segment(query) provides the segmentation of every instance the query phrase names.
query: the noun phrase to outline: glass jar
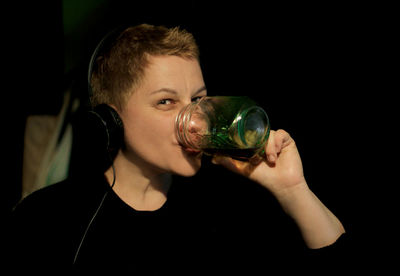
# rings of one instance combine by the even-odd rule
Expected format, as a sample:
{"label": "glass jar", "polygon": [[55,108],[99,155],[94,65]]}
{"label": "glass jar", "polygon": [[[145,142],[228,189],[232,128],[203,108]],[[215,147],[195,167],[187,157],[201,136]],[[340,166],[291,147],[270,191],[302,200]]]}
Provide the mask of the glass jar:
{"label": "glass jar", "polygon": [[198,102],[193,102],[182,109],[177,116],[175,122],[175,130],[178,141],[183,147],[195,150],[199,150],[209,155],[226,155],[239,160],[248,160],[254,156],[264,154],[264,150],[265,144],[269,136],[270,129],[269,120],[266,112],[251,99],[245,96],[207,96],[202,98]]}

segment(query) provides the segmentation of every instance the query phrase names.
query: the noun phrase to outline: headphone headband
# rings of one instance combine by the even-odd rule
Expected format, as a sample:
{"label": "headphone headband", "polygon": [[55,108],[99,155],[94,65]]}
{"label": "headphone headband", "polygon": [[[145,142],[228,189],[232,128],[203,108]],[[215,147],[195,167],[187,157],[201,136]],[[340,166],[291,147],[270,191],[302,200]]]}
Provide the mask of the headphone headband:
{"label": "headphone headband", "polygon": [[87,82],[88,86],[89,98],[90,99],[93,93],[93,91],[91,85],[91,78],[93,71],[94,65],[98,57],[99,53],[103,52],[105,47],[111,43],[112,43],[114,39],[118,37],[120,35],[124,28],[124,26],[120,26],[116,28],[115,28],[106,34],[100,41],[95,48],[93,52],[89,61],[89,63],[87,75]]}
{"label": "headphone headband", "polygon": [[[92,109],[89,113],[95,120],[100,122],[105,132],[106,142],[106,147],[108,152],[114,152],[120,148],[123,143],[124,129],[122,120],[116,110],[107,104],[101,104],[94,107],[91,103]],[[89,97],[90,102],[93,93],[91,85],[91,78],[94,66],[96,61],[98,57],[105,49],[105,47],[112,46],[113,40],[119,36],[122,31],[122,26],[114,29],[105,35],[97,45],[91,56],[88,68],[87,81]]]}

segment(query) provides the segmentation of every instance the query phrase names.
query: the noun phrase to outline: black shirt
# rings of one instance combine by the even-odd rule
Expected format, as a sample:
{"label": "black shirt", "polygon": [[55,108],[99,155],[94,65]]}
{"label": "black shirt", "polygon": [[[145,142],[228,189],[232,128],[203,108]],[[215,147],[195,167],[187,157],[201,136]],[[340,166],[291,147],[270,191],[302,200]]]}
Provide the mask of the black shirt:
{"label": "black shirt", "polygon": [[[113,192],[103,175],[91,175],[84,177],[69,179],[34,192],[23,200],[15,209],[8,225],[7,244],[10,270],[50,271],[56,274],[62,272],[113,272],[128,272],[134,275],[227,275],[243,272],[247,275],[255,275],[276,268],[284,271],[315,268],[322,260],[335,258],[336,264],[341,255],[338,244],[318,251],[307,249],[296,226],[279,207],[274,198],[260,188],[246,189],[240,188],[239,195],[234,192],[234,187],[226,194],[217,189],[209,189],[209,183],[205,183],[201,186],[190,179],[176,177],[168,195],[168,201],[157,211],[137,211],[126,204]],[[254,201],[250,200],[243,202],[242,197],[253,197]],[[105,195],[104,201],[99,209],[100,202]],[[83,243],[78,253],[79,243]]]}

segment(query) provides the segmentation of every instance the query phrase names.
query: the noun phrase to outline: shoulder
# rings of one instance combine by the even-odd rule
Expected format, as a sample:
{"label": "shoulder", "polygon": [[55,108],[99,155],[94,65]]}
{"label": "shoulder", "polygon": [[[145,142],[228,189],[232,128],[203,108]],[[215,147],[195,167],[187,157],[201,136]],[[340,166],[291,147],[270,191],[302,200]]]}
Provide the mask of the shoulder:
{"label": "shoulder", "polygon": [[79,213],[83,206],[84,200],[79,191],[80,183],[68,178],[67,180],[42,188],[30,194],[21,200],[15,207],[7,219],[8,220],[5,228],[7,240],[3,241],[9,253],[9,263],[18,264],[23,263],[37,265],[42,264],[43,260],[60,263],[63,258],[68,254],[73,243],[71,242],[79,230],[77,226],[79,222]]}
{"label": "shoulder", "polygon": [[91,201],[93,196],[97,193],[101,193],[104,186],[99,178],[93,178],[91,181],[83,178],[69,178],[65,180],[45,187],[33,192],[21,200],[14,208],[12,216],[15,217],[24,217],[28,216],[33,217],[46,217],[51,216],[55,219],[61,215],[70,213],[76,210],[84,210],[86,205]]}
{"label": "shoulder", "polygon": [[19,211],[22,209],[39,208],[42,206],[49,206],[48,203],[55,203],[59,202],[60,203],[65,200],[67,196],[73,194],[72,190],[77,189],[75,184],[72,180],[68,179],[61,182],[54,184],[45,187],[35,191],[28,195],[19,202],[15,207],[14,211]]}

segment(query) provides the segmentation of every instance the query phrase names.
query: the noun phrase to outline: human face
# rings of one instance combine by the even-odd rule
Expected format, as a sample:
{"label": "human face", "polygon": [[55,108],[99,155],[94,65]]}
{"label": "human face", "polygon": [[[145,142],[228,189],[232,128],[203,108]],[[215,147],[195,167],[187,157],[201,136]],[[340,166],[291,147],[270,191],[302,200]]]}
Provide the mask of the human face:
{"label": "human face", "polygon": [[192,151],[182,148],[177,141],[174,129],[175,118],[180,110],[191,102],[197,100],[207,94],[200,66],[196,59],[185,59],[174,56],[150,56],[149,64],[145,70],[144,78],[140,86],[131,95],[126,105],[120,113],[124,126],[126,146],[123,151],[124,156],[130,161],[144,169],[150,169],[159,173],[172,173],[184,176],[192,176],[201,168],[201,153]]}

